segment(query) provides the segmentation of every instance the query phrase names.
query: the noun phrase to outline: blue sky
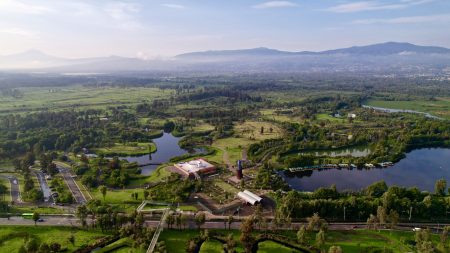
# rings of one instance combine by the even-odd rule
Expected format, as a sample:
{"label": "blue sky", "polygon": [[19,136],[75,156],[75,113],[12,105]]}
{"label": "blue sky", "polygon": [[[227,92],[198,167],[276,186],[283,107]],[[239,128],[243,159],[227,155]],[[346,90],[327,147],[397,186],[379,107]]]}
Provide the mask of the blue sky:
{"label": "blue sky", "polygon": [[117,1],[87,0],[83,1],[67,0],[0,0],[0,54],[10,54],[33,48],[55,55],[67,57],[84,57],[109,55],[136,56],[146,59],[170,56],[185,52],[218,49],[231,49],[265,47],[294,51],[313,50],[313,51],[391,41],[409,42],[418,44],[450,47],[450,0],[372,0],[362,1],[340,0],[300,0],[278,1],[250,0],[175,0]]}

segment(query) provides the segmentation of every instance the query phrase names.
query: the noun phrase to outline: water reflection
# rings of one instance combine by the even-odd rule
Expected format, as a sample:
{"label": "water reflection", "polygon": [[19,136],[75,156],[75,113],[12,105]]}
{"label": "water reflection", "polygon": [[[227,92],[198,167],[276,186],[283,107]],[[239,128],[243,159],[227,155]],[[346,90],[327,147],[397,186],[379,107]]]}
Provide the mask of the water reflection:
{"label": "water reflection", "polygon": [[313,191],[320,187],[328,187],[334,183],[339,190],[351,189],[352,190],[360,190],[377,181],[384,180],[389,185],[395,185],[409,187],[417,186],[421,190],[433,191],[434,187],[435,181],[442,178],[450,181],[450,149],[438,148],[431,148],[429,149],[419,149],[406,154],[406,158],[395,164],[394,166],[382,169],[364,169],[358,170],[336,169],[313,171],[309,171],[298,173],[280,172],[281,175],[293,189],[305,191]]}

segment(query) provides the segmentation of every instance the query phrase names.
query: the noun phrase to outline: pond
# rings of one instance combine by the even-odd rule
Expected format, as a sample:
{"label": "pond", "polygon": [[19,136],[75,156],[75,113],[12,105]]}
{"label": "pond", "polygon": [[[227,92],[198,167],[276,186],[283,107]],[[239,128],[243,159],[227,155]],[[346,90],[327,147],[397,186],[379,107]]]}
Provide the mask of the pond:
{"label": "pond", "polygon": [[293,189],[304,191],[313,191],[320,187],[328,187],[335,183],[338,190],[360,190],[377,181],[384,180],[389,186],[394,185],[409,187],[417,186],[421,190],[434,191],[434,185],[436,180],[443,178],[450,182],[450,149],[440,148],[429,148],[425,149],[417,149],[406,154],[406,157],[391,167],[370,169],[355,169],[351,170],[343,169],[335,169],[316,171],[308,171],[296,173],[291,173],[285,170],[279,173]]}
{"label": "pond", "polygon": [[150,175],[159,165],[155,164],[167,163],[171,158],[183,155],[189,152],[186,150],[181,148],[178,144],[180,138],[174,136],[170,133],[164,133],[162,137],[153,140],[157,147],[157,151],[151,154],[139,156],[134,156],[120,157],[120,159],[124,159],[130,162],[136,162],[139,164],[143,164],[154,163],[154,165],[143,166],[141,174],[144,175]]}
{"label": "pond", "polygon": [[317,156],[324,156],[335,157],[346,156],[359,157],[363,157],[368,155],[372,152],[371,151],[368,147],[364,147],[363,146],[359,147],[345,148],[340,149],[330,150],[323,150],[311,151],[300,153],[301,154],[311,154]]}

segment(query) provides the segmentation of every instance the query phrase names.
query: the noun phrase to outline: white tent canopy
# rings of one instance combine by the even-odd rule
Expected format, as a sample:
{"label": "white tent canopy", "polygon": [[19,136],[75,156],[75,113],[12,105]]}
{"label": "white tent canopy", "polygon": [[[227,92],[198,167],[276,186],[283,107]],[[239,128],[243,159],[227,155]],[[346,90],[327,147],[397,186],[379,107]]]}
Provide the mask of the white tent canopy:
{"label": "white tent canopy", "polygon": [[242,191],[244,192],[240,192],[236,195],[240,198],[246,202],[252,205],[254,205],[261,202],[262,198],[251,192],[247,190]]}

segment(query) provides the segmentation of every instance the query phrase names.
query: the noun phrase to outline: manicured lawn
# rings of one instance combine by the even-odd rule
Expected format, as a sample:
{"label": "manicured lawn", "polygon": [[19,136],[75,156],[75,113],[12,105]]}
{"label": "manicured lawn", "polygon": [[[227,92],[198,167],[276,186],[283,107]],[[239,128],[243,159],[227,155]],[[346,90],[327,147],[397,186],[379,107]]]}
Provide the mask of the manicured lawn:
{"label": "manicured lawn", "polygon": [[200,253],[219,253],[223,252],[223,244],[215,240],[210,240],[203,243],[200,249]]}
{"label": "manicured lawn", "polygon": [[277,253],[288,253],[299,252],[282,245],[275,242],[269,241],[265,241],[258,244],[258,253],[272,253],[276,252]]}
{"label": "manicured lawn", "polygon": [[12,213],[30,213],[37,212],[41,214],[64,214],[68,212],[63,209],[62,209],[54,207],[33,207],[17,206],[13,206],[11,210]]}
{"label": "manicured lawn", "polygon": [[143,155],[155,152],[156,150],[156,146],[154,143],[148,142],[150,143],[132,142],[134,143],[124,143],[126,144],[119,143],[115,143],[112,147],[108,147],[93,149],[94,152],[98,154],[102,154],[106,156],[132,156]]}
{"label": "manicured lawn", "polygon": [[194,206],[188,205],[181,205],[177,207],[179,208],[179,209],[183,211],[192,211],[194,212],[199,210]]}
{"label": "manicured lawn", "polygon": [[[326,243],[322,248],[326,253],[331,246],[340,246],[345,253],[355,253],[364,252],[368,249],[377,249],[382,250],[386,247],[396,253],[415,252],[415,247],[407,243],[414,240],[415,233],[408,231],[384,231],[362,230],[355,230],[353,231],[328,231],[326,234]],[[188,240],[199,235],[199,230],[193,230],[181,231],[175,230],[164,230],[160,237],[166,243],[168,251],[172,253],[185,252],[185,247]],[[292,252],[293,250],[273,242],[267,241],[259,244],[259,252]],[[235,241],[237,242],[237,252],[243,252],[242,246],[239,240],[239,231],[235,230],[230,231],[224,230],[219,230],[225,235],[231,232]],[[280,231],[276,233],[289,237],[294,241],[296,240],[296,231]],[[308,233],[307,238],[309,245],[315,245],[315,233]],[[211,244],[204,247],[212,252],[222,252],[220,251],[212,251],[219,247],[212,240]],[[432,235],[432,239],[436,245],[439,240],[438,235]]]}
{"label": "manicured lawn", "polygon": [[[63,247],[67,247],[68,252],[71,252],[79,248],[80,246],[94,243],[95,241],[108,235],[97,230],[81,230],[74,228],[64,227],[30,226],[0,226],[0,239],[14,233],[20,233],[19,235],[15,236],[11,239],[4,242],[0,246],[1,252],[17,252],[20,247],[24,242],[24,235],[27,234],[32,237],[37,238],[40,242],[51,243],[59,243]],[[75,243],[73,246],[68,240],[71,235],[74,235],[75,239]]]}
{"label": "manicured lawn", "polygon": [[161,165],[154,171],[148,176],[144,176],[134,177],[130,180],[130,182],[128,186],[133,187],[141,187],[145,185],[145,184],[159,182],[164,181],[164,179],[170,176],[171,172],[169,172],[166,168],[168,167],[165,165]]}
{"label": "manicured lawn", "polygon": [[[143,189],[122,189],[118,190],[114,189],[108,189],[106,194],[105,199],[103,199],[103,195],[101,193],[98,189],[95,189],[91,191],[91,195],[96,199],[103,201],[107,203],[118,204],[123,204],[124,202],[131,203],[137,203],[136,208],[139,203],[141,203],[144,197],[143,193]],[[131,194],[137,192],[138,194],[138,200],[133,199],[131,198]]]}

